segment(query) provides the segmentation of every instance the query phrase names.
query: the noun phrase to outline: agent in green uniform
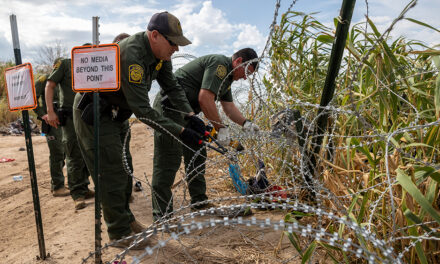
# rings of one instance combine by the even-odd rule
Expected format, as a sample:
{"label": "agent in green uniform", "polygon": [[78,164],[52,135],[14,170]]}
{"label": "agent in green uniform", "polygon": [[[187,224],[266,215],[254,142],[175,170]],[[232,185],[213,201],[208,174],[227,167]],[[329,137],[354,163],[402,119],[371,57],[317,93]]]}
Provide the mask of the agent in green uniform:
{"label": "agent in green uniform", "polygon": [[[71,196],[75,204],[75,209],[79,210],[86,206],[85,199],[94,197],[94,192],[88,189],[89,182],[87,169],[79,148],[72,118],[72,108],[75,94],[72,89],[71,84],[71,59],[62,59],[56,63],[52,72],[48,78],[45,90],[45,96],[47,107],[47,120],[48,124],[56,128],[61,125],[62,131],[62,141],[65,149],[67,170],[68,184]],[[57,84],[60,84],[59,96],[60,104],[57,113],[55,113],[53,103],[53,98]]]}
{"label": "agent in green uniform", "polygon": [[[47,118],[45,96],[45,88],[48,75],[41,75],[35,83],[37,106],[34,111],[42,122],[42,132],[45,133],[46,140],[49,148],[49,160],[51,179],[51,189],[52,195],[56,197],[67,196],[70,194],[69,190],[65,188],[63,170],[65,157],[64,148],[62,142],[62,132],[60,128],[50,127],[46,122]],[[54,93],[54,104],[57,104],[58,100],[58,93]]]}
{"label": "agent in green uniform", "polygon": [[[195,59],[177,70],[174,74],[183,88],[190,103],[196,114],[202,111],[218,132],[218,142],[224,146],[229,145],[230,140],[228,127],[222,123],[214,101],[219,100],[226,115],[234,122],[243,126],[244,131],[259,131],[258,126],[245,118],[233,102],[230,85],[233,81],[246,78],[245,69],[249,75],[258,67],[258,62],[244,63],[257,58],[257,53],[252,49],[246,48],[236,52],[231,58],[221,55],[208,55]],[[154,166],[153,170],[152,187],[153,218],[156,220],[172,212],[172,195],[171,188],[183,154],[187,181],[192,204],[207,200],[206,191],[206,184],[204,176],[205,170],[206,148],[202,145],[190,145],[191,150],[174,141],[166,134],[155,131]],[[181,124],[185,123],[182,116],[174,110],[177,105],[170,101],[166,95],[159,93],[154,101],[154,108],[165,116]],[[204,208],[207,204],[195,206],[195,210]],[[197,157],[193,157],[195,152],[201,153]]]}
{"label": "agent in green uniform", "polygon": [[[148,94],[153,80],[157,80],[163,90],[169,95],[170,101],[177,105],[179,110],[194,115],[183,91],[172,72],[171,55],[178,50],[178,46],[184,46],[192,43],[183,36],[179,20],[170,13],[163,12],[153,15],[149,23],[147,31],[137,33],[120,41],[120,60],[122,87],[118,92],[100,93],[100,173],[101,177],[100,186],[104,219],[106,223],[109,237],[116,247],[125,247],[132,243],[131,239],[116,242],[114,241],[133,233],[141,232],[145,227],[135,219],[129,207],[129,198],[132,186],[132,180],[124,170],[122,156],[122,143],[119,137],[124,129],[124,122],[134,113],[141,121],[155,129],[168,133],[180,138],[186,142],[196,142],[201,138],[196,132],[189,128],[185,128],[169,119],[164,117],[150,106]],[[79,94],[75,97],[74,118],[80,144],[88,167],[93,173],[94,147],[93,125],[86,123],[88,112],[81,102],[81,95]],[[144,241],[135,247],[142,248],[147,245],[149,241]],[[93,114],[92,110],[89,114]]]}

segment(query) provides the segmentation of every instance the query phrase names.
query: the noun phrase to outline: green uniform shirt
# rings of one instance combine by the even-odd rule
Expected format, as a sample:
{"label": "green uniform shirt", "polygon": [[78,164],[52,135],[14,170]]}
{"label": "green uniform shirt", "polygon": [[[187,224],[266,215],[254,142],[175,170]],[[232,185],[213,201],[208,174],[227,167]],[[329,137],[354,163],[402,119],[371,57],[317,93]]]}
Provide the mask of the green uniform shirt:
{"label": "green uniform shirt", "polygon": [[[43,115],[47,114],[46,108],[45,93],[45,88],[47,81],[48,76],[49,75],[45,74],[39,77],[35,82],[35,88],[36,92],[37,104],[36,108],[34,110],[38,117],[42,117]],[[54,92],[54,96],[53,101],[56,102],[58,101],[58,85],[56,89]]]}
{"label": "green uniform shirt", "polygon": [[233,101],[231,89],[232,78],[233,78],[232,74],[227,77],[228,73],[232,71],[232,59],[223,55],[207,55],[198,58],[188,63],[176,71],[175,74],[184,89],[189,102],[194,111],[197,113],[201,111],[198,99],[200,89],[204,89],[209,90],[216,95],[216,100],[231,102]]}
{"label": "green uniform shirt", "polygon": [[75,93],[72,89],[71,72],[71,59],[63,59],[57,63],[54,67],[52,72],[48,78],[48,80],[54,81],[55,83],[60,84],[60,90],[59,94],[60,100],[60,107],[72,109],[74,100]]}
{"label": "green uniform shirt", "polygon": [[161,64],[160,60],[156,59],[151,49],[146,32],[139,32],[119,42],[121,54],[121,76],[122,92],[118,92],[110,94],[106,97],[111,104],[117,104],[120,110],[130,110],[138,117],[144,117],[149,119],[154,122],[142,120],[145,123],[151,126],[155,129],[162,127],[177,136],[181,130],[181,126],[169,119],[164,117],[150,106],[148,94],[151,88],[152,81],[156,79],[164,92],[167,94],[171,102],[178,107],[179,110],[187,113],[193,111],[186,98],[185,93],[172,72],[172,65],[170,61],[165,61]]}

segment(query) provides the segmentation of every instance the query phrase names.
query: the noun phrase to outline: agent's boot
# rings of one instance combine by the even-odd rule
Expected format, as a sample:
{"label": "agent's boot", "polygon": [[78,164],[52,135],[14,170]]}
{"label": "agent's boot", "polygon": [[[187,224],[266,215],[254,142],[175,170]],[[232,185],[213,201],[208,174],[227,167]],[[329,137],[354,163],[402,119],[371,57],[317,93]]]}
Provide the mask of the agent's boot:
{"label": "agent's boot", "polygon": [[191,211],[197,211],[205,209],[206,210],[211,208],[215,208],[217,206],[214,204],[209,202],[205,202],[203,201],[201,202],[193,203],[191,207]]}
{"label": "agent's boot", "polygon": [[90,199],[95,197],[95,192],[92,190],[88,190],[87,193],[86,193],[84,198],[86,199]]}
{"label": "agent's boot", "polygon": [[142,232],[148,228],[143,224],[141,223],[136,220],[132,222],[131,221],[130,226],[131,230],[135,233],[139,233]]}
{"label": "agent's boot", "polygon": [[70,195],[70,191],[64,187],[62,187],[56,190],[53,190],[51,191],[53,196],[56,197],[61,197],[68,196]]}
{"label": "agent's boot", "polygon": [[86,207],[85,199],[84,197],[81,197],[77,198],[75,201],[74,199],[75,209],[78,210],[82,209]]}
{"label": "agent's boot", "polygon": [[127,237],[119,239],[111,239],[110,242],[109,246],[110,246],[118,248],[126,248],[136,241],[136,245],[135,243],[130,249],[135,250],[143,250],[148,246],[154,245],[154,239],[150,237],[148,238],[143,237],[139,238],[132,232]]}

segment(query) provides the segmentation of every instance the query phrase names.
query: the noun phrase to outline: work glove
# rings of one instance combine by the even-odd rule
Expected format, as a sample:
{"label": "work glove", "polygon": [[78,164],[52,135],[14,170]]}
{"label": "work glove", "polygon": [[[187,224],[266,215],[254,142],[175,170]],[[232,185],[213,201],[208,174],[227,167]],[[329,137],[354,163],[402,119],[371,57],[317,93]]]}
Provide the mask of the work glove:
{"label": "work glove", "polygon": [[229,129],[228,127],[223,127],[219,129],[217,136],[217,141],[220,145],[224,146],[228,146],[230,144],[230,140]]}
{"label": "work glove", "polygon": [[189,128],[184,128],[184,129],[180,134],[179,136],[185,144],[192,145],[198,145],[202,143],[202,137],[196,132],[193,129]]}
{"label": "work glove", "polygon": [[246,120],[243,125],[243,131],[248,132],[258,132],[260,130],[259,126],[255,124],[251,121],[250,120]]}
{"label": "work glove", "polygon": [[187,127],[202,135],[205,135],[206,129],[205,123],[198,117],[195,115],[188,116],[187,114],[184,119],[188,121],[187,126],[185,127]]}

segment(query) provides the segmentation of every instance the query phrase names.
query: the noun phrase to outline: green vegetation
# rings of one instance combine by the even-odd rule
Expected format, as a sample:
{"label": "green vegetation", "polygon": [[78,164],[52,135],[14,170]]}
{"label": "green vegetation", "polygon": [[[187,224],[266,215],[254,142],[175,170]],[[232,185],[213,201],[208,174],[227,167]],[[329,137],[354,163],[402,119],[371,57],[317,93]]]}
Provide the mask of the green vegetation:
{"label": "green vegetation", "polygon": [[10,122],[14,121],[21,116],[20,112],[10,112],[8,108],[8,103],[6,95],[6,86],[4,74],[5,69],[13,66],[15,65],[11,62],[0,62],[0,126],[6,125]]}
{"label": "green vegetation", "polygon": [[15,65],[15,64],[9,61],[10,62],[1,62],[0,60],[0,97],[2,97],[6,96],[5,93],[6,93],[5,90],[6,83],[4,73],[5,69],[11,67]]}
{"label": "green vegetation", "polygon": [[[4,77],[4,73],[5,69],[14,66],[15,64],[10,61],[6,62],[1,62],[0,60],[0,126],[3,126],[18,119],[22,117],[21,112],[22,111],[11,112],[9,111],[7,95],[6,94],[6,85]],[[33,111],[29,111],[29,115],[31,119],[36,120],[36,115]],[[34,74],[34,78],[38,78],[39,74],[35,75]]]}
{"label": "green vegetation", "polygon": [[[381,34],[371,20],[353,26],[348,37],[345,54],[336,84],[335,96],[331,105],[341,110],[333,113],[328,130],[334,137],[325,136],[324,147],[318,160],[320,170],[317,177],[331,193],[341,196],[351,194],[351,199],[341,199],[347,217],[362,227],[370,227],[375,236],[386,241],[392,237],[402,237],[413,236],[413,239],[389,240],[397,255],[412,243],[416,243],[404,255],[404,261],[410,263],[438,263],[440,246],[436,240],[414,239],[421,236],[440,237],[433,227],[440,225],[439,209],[437,202],[439,191],[440,173],[432,166],[439,163],[440,130],[438,124],[425,127],[410,129],[415,126],[426,125],[439,119],[440,111],[440,51],[429,47],[421,41],[409,40],[402,37],[394,38],[387,35],[382,41]],[[280,23],[275,30],[270,53],[270,72],[264,80],[268,96],[267,109],[260,112],[263,117],[287,108],[297,109],[306,120],[313,120],[318,110],[309,104],[319,105],[335,33],[310,15],[297,12],[290,12],[283,15]],[[295,234],[287,234],[292,244],[303,258],[303,264],[307,261],[313,251],[320,249],[327,254],[327,258],[339,262],[356,262],[351,255],[349,259],[339,248],[335,248],[321,241],[312,241],[304,246]],[[314,228],[322,228],[331,233],[338,230],[341,238],[350,238],[358,244],[364,244],[369,250],[381,256],[381,252],[338,222],[319,222],[315,220]],[[282,150],[273,154],[282,160],[289,159],[296,164],[295,158],[304,154],[301,150]],[[342,212],[329,200],[322,203],[327,207]],[[389,191],[387,168],[391,178],[397,180]],[[406,19],[416,24],[436,30],[427,24],[411,19]],[[279,173],[291,168],[269,164],[277,169]],[[312,130],[305,141],[312,142]],[[414,225],[432,221],[430,225]],[[385,160],[388,153],[388,168]],[[396,208],[395,216],[391,211]],[[401,128],[411,128],[405,131]],[[396,226],[393,232],[393,222]]]}

